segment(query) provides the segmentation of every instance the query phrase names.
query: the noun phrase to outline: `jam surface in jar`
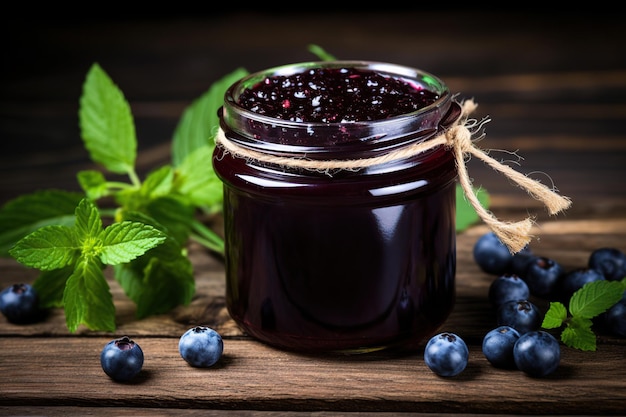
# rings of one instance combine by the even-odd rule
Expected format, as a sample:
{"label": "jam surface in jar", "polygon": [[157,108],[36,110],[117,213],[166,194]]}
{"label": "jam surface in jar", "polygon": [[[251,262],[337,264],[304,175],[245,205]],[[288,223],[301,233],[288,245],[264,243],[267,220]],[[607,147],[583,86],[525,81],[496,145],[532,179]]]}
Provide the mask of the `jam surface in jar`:
{"label": "jam surface in jar", "polygon": [[[217,145],[213,161],[216,172],[224,184],[224,215],[226,254],[227,306],[231,316],[247,334],[273,346],[297,351],[359,353],[388,348],[414,348],[441,326],[453,308],[455,295],[455,168],[452,153],[440,147],[395,161],[350,170],[314,170],[282,166],[235,155]],[[435,89],[421,79],[367,66],[332,63],[303,68],[295,67],[291,73],[272,71],[248,77],[230,88],[220,115],[224,135],[234,143],[270,154],[317,160],[363,158],[435,136],[457,119],[459,109],[442,83]]]}
{"label": "jam surface in jar", "polygon": [[345,123],[350,122],[379,120],[414,112],[432,104],[439,98],[437,93],[395,78],[391,78],[375,71],[356,68],[337,67],[339,68],[313,68],[298,74],[268,76],[255,85],[244,90],[238,98],[238,104],[253,112],[274,118],[299,122]]}

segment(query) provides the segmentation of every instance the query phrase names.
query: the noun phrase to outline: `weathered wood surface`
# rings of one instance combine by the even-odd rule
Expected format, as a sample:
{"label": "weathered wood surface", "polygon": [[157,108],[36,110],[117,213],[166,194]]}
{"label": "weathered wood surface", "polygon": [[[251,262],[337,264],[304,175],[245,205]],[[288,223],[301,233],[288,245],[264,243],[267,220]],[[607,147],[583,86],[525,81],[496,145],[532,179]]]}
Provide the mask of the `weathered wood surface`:
{"label": "weathered wood surface", "polygon": [[[626,340],[599,334],[597,352],[583,352],[563,347],[561,365],[555,373],[544,379],[532,379],[516,371],[495,369],[487,362],[480,350],[482,336],[495,325],[493,312],[487,301],[487,289],[492,277],[481,272],[471,260],[471,244],[487,229],[477,226],[459,236],[458,305],[443,328],[463,336],[470,346],[470,364],[460,377],[449,379],[438,378],[425,366],[421,351],[401,356],[382,353],[358,357],[301,355],[269,348],[242,335],[228,317],[224,307],[223,271],[220,264],[200,249],[192,250],[192,257],[198,269],[198,293],[191,305],[177,308],[170,314],[139,320],[133,319],[133,307],[114,283],[110,281],[118,311],[119,335],[128,334],[141,345],[145,355],[145,364],[141,375],[130,384],[112,383],[100,368],[99,353],[111,336],[84,331],[72,336],[65,330],[62,311],[54,311],[46,322],[23,327],[0,322],[2,360],[0,364],[0,406],[16,405],[55,406],[79,405],[93,407],[186,408],[324,411],[353,411],[449,413],[554,414],[623,414],[626,401]],[[591,250],[599,244],[622,247],[626,237],[626,219],[609,221],[562,221],[542,224],[541,242],[535,249],[562,262],[566,269],[584,265]],[[225,336],[225,354],[218,366],[208,370],[197,370],[186,365],[177,351],[178,337],[190,326],[198,323],[210,325]],[[30,275],[3,261],[2,286]]]}
{"label": "weathered wood surface", "polygon": [[[535,251],[557,259],[567,268],[583,267],[592,249],[612,245],[626,251],[626,105],[626,31],[619,15],[542,17],[529,15],[427,14],[414,12],[365,14],[348,18],[344,14],[303,16],[239,13],[192,19],[101,21],[6,25],[6,61],[0,79],[0,203],[39,188],[77,189],[75,172],[93,167],[78,137],[77,112],[81,85],[91,63],[98,61],[125,93],[135,116],[140,146],[138,165],[142,173],[169,161],[169,140],[182,110],[215,80],[240,65],[252,70],[311,58],[305,46],[315,42],[339,57],[388,61],[422,68],[441,76],[453,90],[479,102],[478,117],[491,117],[483,148],[516,151],[523,157],[518,170],[554,184],[574,201],[574,207],[559,217],[549,218],[537,202],[477,161],[469,161],[470,175],[492,194],[492,210],[504,219],[517,219],[528,214],[537,214]],[[250,415],[374,415],[381,412],[455,414],[546,414],[626,415],[626,340],[600,334],[596,353],[563,348],[562,366],[552,375],[541,380],[491,367],[479,351],[483,334],[495,324],[486,296],[491,277],[478,270],[471,257],[472,244],[487,229],[480,224],[458,236],[458,304],[443,328],[461,334],[471,347],[469,369],[455,379],[440,379],[427,369],[420,352],[402,357],[383,353],[356,357],[311,356],[284,352],[261,345],[240,333],[224,309],[224,265],[197,246],[189,247],[197,278],[197,294],[190,306],[180,306],[168,314],[136,321],[133,305],[110,279],[118,316],[118,335],[128,334],[139,342],[147,358],[141,376],[130,384],[113,384],[100,369],[99,352],[112,335],[80,329],[75,335],[67,332],[62,311],[54,310],[45,322],[19,327],[0,319],[0,415],[231,415],[236,409]],[[177,338],[190,326],[200,323],[212,326],[225,337],[225,356],[217,367],[202,371],[188,367],[177,353]],[[35,273],[9,259],[0,259],[0,285],[34,281]],[[491,154],[505,160],[516,160],[504,151]]]}

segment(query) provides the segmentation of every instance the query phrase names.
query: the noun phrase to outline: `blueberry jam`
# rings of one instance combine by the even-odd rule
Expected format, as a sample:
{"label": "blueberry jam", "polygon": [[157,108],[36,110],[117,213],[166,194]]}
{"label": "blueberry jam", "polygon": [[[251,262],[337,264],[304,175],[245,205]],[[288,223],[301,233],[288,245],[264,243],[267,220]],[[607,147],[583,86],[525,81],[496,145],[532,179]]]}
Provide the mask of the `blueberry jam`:
{"label": "blueberry jam", "polygon": [[370,70],[355,68],[321,68],[317,67],[297,74],[274,76],[268,76],[251,88],[244,90],[238,99],[238,103],[243,107],[253,112],[275,118],[297,122],[343,123],[347,122],[379,120],[414,112],[434,103],[439,97],[437,93],[417,85]]}
{"label": "blueberry jam", "polygon": [[[224,185],[224,227],[226,250],[226,291],[228,312],[246,333],[272,346],[296,351],[358,353],[390,348],[413,349],[440,327],[453,309],[455,294],[455,189],[456,171],[452,152],[441,147],[383,163],[346,170],[309,170],[244,157],[217,145],[213,159],[214,169]],[[430,74],[404,67],[385,64],[354,62],[297,64],[250,75],[229,88],[220,115],[221,127],[228,141],[266,155],[325,161],[371,158],[412,143],[428,140],[456,121],[460,110],[443,83]]]}

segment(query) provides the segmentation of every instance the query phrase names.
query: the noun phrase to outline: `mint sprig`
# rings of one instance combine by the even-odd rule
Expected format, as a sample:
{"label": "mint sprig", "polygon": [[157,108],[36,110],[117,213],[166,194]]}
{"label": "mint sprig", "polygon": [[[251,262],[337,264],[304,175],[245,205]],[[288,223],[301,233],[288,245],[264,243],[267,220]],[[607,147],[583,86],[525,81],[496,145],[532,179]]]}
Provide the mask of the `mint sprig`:
{"label": "mint sprig", "polygon": [[41,227],[49,225],[72,225],[74,221],[74,210],[84,196],[80,193],[57,190],[44,190],[34,193],[20,196],[6,203],[0,211],[0,256],[7,257],[12,246],[21,238]]}
{"label": "mint sprig", "polygon": [[80,99],[79,119],[82,139],[93,161],[101,164],[112,173],[127,174],[137,183],[134,167],[137,149],[137,145],[134,120],[129,105],[122,92],[113,82],[106,72],[96,63],[91,68],[87,75],[83,88],[83,93]]}
{"label": "mint sprig", "polygon": [[[90,158],[103,169],[77,172],[77,180],[84,193],[51,190],[37,191],[8,202],[0,211],[0,256],[13,256],[18,262],[41,271],[34,283],[43,307],[61,307],[65,309],[67,328],[74,332],[81,323],[93,330],[113,331],[115,327],[115,310],[101,273],[105,266],[112,264],[115,278],[137,306],[137,318],[166,312],[175,306],[189,304],[195,291],[193,269],[186,253],[186,247],[192,239],[221,256],[225,253],[223,239],[200,220],[198,214],[212,214],[221,210],[222,185],[213,171],[211,161],[215,135],[218,129],[217,109],[222,105],[224,89],[245,74],[245,70],[239,69],[219,80],[185,111],[174,133],[172,163],[148,172],[143,181],[136,172],[137,140],[132,112],[122,92],[104,70],[96,62],[88,71],[80,98],[79,119],[81,138]],[[159,247],[151,248],[152,240],[143,241],[139,233],[133,236],[128,224],[144,225],[159,233],[163,240]],[[108,174],[126,175],[129,181],[109,180]],[[111,224],[100,234],[96,233],[104,217]],[[81,208],[85,201],[92,203],[95,211],[86,212]],[[102,201],[102,207],[95,206]]]}
{"label": "mint sprig", "polygon": [[585,351],[596,351],[596,336],[592,329],[593,319],[606,311],[621,299],[626,288],[626,278],[621,281],[610,281],[604,280],[587,283],[573,294],[569,301],[568,310],[561,302],[551,302],[542,322],[542,327],[546,329],[555,329],[565,326],[561,334],[561,341],[567,346]]}
{"label": "mint sprig", "polygon": [[67,328],[73,333],[82,323],[91,329],[110,331],[115,331],[115,310],[108,284],[103,273],[104,265],[118,265],[132,261],[163,242],[167,238],[164,233],[145,223],[128,221],[112,224],[104,228],[98,209],[91,200],[82,199],[75,210],[75,222],[73,226],[56,225],[44,226],[22,238],[11,248],[10,253],[17,261],[25,265],[45,271],[61,270],[61,273],[41,275],[35,284],[47,296],[54,294],[56,298],[62,296],[62,303],[65,309]]}

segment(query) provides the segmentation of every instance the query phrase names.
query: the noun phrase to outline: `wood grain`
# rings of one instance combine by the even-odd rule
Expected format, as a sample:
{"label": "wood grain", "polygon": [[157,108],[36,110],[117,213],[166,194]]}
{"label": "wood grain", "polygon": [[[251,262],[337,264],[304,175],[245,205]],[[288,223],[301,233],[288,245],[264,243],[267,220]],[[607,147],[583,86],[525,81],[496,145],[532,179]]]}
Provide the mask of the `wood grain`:
{"label": "wood grain", "polygon": [[[145,355],[144,368],[136,380],[126,384],[113,383],[103,372],[99,363],[99,352],[113,336],[86,331],[70,334],[64,329],[62,311],[56,310],[46,322],[24,327],[0,322],[0,349],[3,353],[0,365],[0,405],[66,406],[71,405],[109,407],[176,408],[343,411],[357,410],[377,412],[471,413],[574,414],[583,411],[595,414],[622,414],[626,403],[626,340],[599,334],[597,352],[583,352],[563,346],[561,366],[547,378],[533,379],[517,371],[496,369],[485,360],[480,347],[483,335],[495,325],[494,313],[487,301],[488,286],[493,278],[479,270],[473,262],[471,252],[473,242],[488,229],[479,225],[458,236],[458,303],[443,329],[461,334],[470,347],[470,364],[459,377],[448,379],[437,377],[424,365],[421,349],[411,354],[380,353],[357,356],[306,355],[281,351],[256,342],[241,333],[227,315],[224,304],[223,269],[221,263],[199,248],[194,249],[191,256],[197,269],[198,294],[190,306],[177,308],[169,314],[141,320],[133,319],[132,305],[111,280],[119,321],[117,335],[128,334],[141,345]],[[539,252],[559,260],[567,269],[583,265],[597,242],[622,247],[626,233],[626,221],[581,221],[547,223],[542,225]],[[177,352],[178,337],[194,323],[208,323],[225,336],[225,354],[217,366],[204,370],[190,368]],[[15,264],[2,279],[4,286],[26,275]]]}

